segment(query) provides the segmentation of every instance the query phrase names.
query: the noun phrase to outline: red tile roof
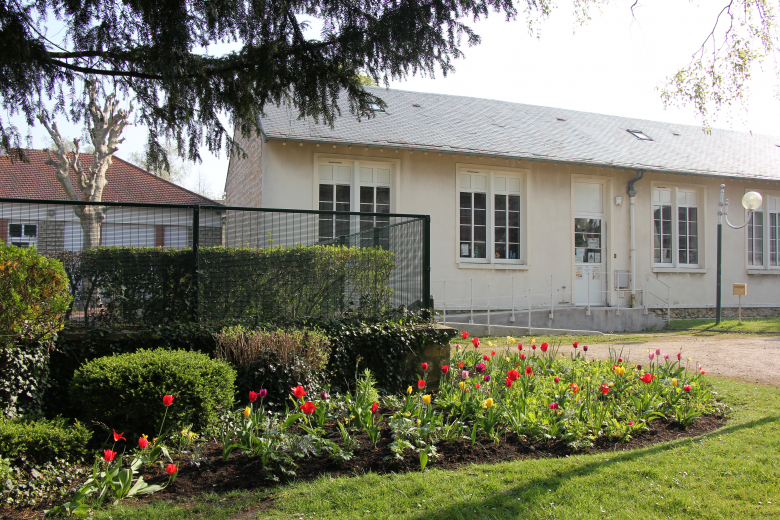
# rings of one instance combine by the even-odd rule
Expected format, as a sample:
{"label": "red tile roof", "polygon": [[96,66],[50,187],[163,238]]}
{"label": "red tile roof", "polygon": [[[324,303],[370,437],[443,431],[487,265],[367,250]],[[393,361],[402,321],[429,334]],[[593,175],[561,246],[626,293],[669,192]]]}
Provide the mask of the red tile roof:
{"label": "red tile roof", "polygon": [[[113,162],[106,175],[107,183],[103,195],[102,201],[119,202],[214,205],[214,201],[154,175],[115,156]],[[55,177],[55,167],[44,163],[49,158],[46,150],[25,150],[29,163],[5,156],[0,156],[0,197],[54,200],[68,200],[65,192]],[[84,168],[92,164],[93,154],[81,153],[79,159]],[[77,175],[71,167],[70,179],[75,189]]]}

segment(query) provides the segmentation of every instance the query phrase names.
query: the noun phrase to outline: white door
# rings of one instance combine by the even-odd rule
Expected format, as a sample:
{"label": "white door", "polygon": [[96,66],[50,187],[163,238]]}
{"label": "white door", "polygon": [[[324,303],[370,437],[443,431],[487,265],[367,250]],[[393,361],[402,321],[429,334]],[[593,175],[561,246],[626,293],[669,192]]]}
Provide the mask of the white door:
{"label": "white door", "polygon": [[604,266],[606,262],[605,233],[605,223],[603,211],[604,187],[601,183],[574,182],[575,206],[574,229],[574,264],[575,268],[574,279],[574,301],[576,305],[603,305],[606,301],[606,278],[604,274]]}

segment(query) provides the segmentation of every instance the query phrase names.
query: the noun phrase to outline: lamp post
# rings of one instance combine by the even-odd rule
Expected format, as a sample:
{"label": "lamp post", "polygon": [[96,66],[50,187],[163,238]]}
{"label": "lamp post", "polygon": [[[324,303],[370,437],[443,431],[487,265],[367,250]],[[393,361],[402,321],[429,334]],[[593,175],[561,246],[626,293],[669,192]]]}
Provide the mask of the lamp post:
{"label": "lamp post", "polygon": [[734,229],[740,229],[748,225],[752,217],[754,211],[761,207],[762,203],[762,198],[760,194],[752,191],[745,194],[742,199],[742,205],[748,212],[748,218],[744,224],[737,226],[730,223],[727,216],[728,208],[728,198],[724,203],[725,184],[721,184],[720,189],[720,193],[717,230],[717,281],[716,308],[716,325],[720,324],[722,312],[721,291],[722,263],[722,224],[724,220],[728,226]]}

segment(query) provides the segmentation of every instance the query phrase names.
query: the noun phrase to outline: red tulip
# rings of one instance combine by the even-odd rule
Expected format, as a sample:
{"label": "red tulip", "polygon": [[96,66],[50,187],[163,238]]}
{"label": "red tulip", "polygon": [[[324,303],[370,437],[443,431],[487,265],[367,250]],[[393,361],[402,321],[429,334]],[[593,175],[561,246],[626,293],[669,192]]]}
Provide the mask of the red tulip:
{"label": "red tulip", "polygon": [[683,388],[686,393],[690,393],[692,388],[691,385],[684,385],[684,387]]}
{"label": "red tulip", "polygon": [[527,366],[525,372],[529,375],[533,373],[533,369],[531,365]]}
{"label": "red tulip", "polygon": [[313,402],[309,401],[308,401],[301,405],[300,404],[300,409],[302,410],[304,414],[309,415],[310,415],[315,411],[317,407]]}
{"label": "red tulip", "polygon": [[700,373],[703,375],[705,374],[705,371],[703,370],[702,369]]}
{"label": "red tulip", "polygon": [[624,362],[623,361],[623,360],[622,358],[618,358],[617,362],[620,363]]}
{"label": "red tulip", "polygon": [[429,367],[429,364],[424,362],[420,364],[422,365],[421,366],[423,371],[427,371]]}
{"label": "red tulip", "polygon": [[425,380],[420,379],[417,384],[419,390],[424,388],[426,384]]}
{"label": "red tulip", "polygon": [[531,348],[533,349],[531,350],[535,350],[537,348],[536,345],[537,344],[532,344]]}
{"label": "red tulip", "polygon": [[480,344],[480,341],[478,337],[476,337],[472,339],[472,343],[476,349],[477,348],[478,348]]}
{"label": "red tulip", "polygon": [[677,354],[677,359],[680,360],[681,358],[681,354],[679,351]]}
{"label": "red tulip", "polygon": [[556,402],[554,402],[549,404],[549,408],[552,410],[556,410],[559,409],[559,404]]}
{"label": "red tulip", "polygon": [[491,357],[487,355],[483,355],[483,360],[486,361],[490,361]]}
{"label": "red tulip", "polygon": [[577,349],[579,344],[576,341],[572,343],[573,348],[576,349]]}
{"label": "red tulip", "polygon": [[540,347],[542,351],[542,352],[546,352],[548,349],[549,345],[547,342],[543,342]]}
{"label": "red tulip", "polygon": [[142,449],[146,449],[149,443],[149,441],[145,438],[142,437],[138,439],[138,441],[139,447]]}
{"label": "red tulip", "polygon": [[475,385],[475,389],[479,389],[481,385],[477,383]]}
{"label": "red tulip", "polygon": [[257,399],[259,394],[258,393],[253,391],[249,391],[249,401],[251,402],[255,402]]}
{"label": "red tulip", "polygon": [[378,403],[376,402],[375,401],[372,405],[371,410],[372,414],[376,414],[378,410]]}
{"label": "red tulip", "polygon": [[173,402],[174,398],[172,395],[164,395],[163,398],[163,402],[165,406],[171,406]]}
{"label": "red tulip", "polygon": [[494,356],[496,355],[496,352],[495,351],[491,351],[491,355]]}
{"label": "red tulip", "polygon": [[525,360],[526,358],[524,354],[520,354],[520,358],[521,360]]}
{"label": "red tulip", "polygon": [[508,377],[506,380],[506,387],[511,388],[513,385],[513,381],[512,379]]}
{"label": "red tulip", "polygon": [[298,386],[291,388],[291,389],[295,398],[301,398],[307,394],[305,390],[302,386],[298,385]]}
{"label": "red tulip", "polygon": [[603,395],[607,395],[608,394],[610,389],[608,385],[605,383],[603,383],[600,388],[600,390]]}
{"label": "red tulip", "polygon": [[117,452],[110,450],[104,450],[104,460],[107,462],[112,462],[117,454]]}
{"label": "red tulip", "polygon": [[448,374],[449,370],[449,365],[441,366],[443,374]]}
{"label": "red tulip", "polygon": [[518,371],[514,369],[507,371],[507,376],[509,380],[514,381],[518,380],[520,376],[520,375]]}
{"label": "red tulip", "polygon": [[521,351],[523,350],[523,346],[522,344],[518,344],[518,350]]}
{"label": "red tulip", "polygon": [[462,339],[467,339],[469,337],[469,333],[465,331],[464,330],[461,334]]}
{"label": "red tulip", "polygon": [[559,383],[560,380],[558,376],[555,376],[554,379],[554,381],[556,384]]}
{"label": "red tulip", "polygon": [[118,433],[114,430],[112,430],[113,432],[114,441],[117,442],[120,440],[122,440],[126,441],[127,439],[123,437],[123,431],[122,433]]}
{"label": "red tulip", "polygon": [[652,381],[655,376],[652,375],[648,373],[645,373],[641,378],[641,379],[644,383],[648,384]]}
{"label": "red tulip", "polygon": [[634,423],[631,421],[630,421],[626,424],[629,426],[633,426]]}
{"label": "red tulip", "polygon": [[169,475],[173,475],[177,473],[178,469],[176,465],[172,464],[168,464],[166,467],[166,471]]}

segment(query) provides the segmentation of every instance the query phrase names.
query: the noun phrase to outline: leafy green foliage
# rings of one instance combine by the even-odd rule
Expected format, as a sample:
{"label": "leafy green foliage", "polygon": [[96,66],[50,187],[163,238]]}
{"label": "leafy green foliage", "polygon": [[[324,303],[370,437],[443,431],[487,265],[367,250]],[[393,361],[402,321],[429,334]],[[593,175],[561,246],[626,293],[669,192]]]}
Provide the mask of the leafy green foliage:
{"label": "leafy green foliage", "polygon": [[84,478],[86,471],[82,464],[61,459],[57,459],[38,464],[24,457],[20,457],[12,462],[0,458],[0,482],[3,486],[2,502],[15,507],[34,507],[46,502],[55,503],[64,499],[72,492],[72,487]]}
{"label": "leafy green foliage", "polygon": [[168,394],[175,396],[174,404],[167,410],[168,419],[177,427],[189,425],[198,430],[218,424],[220,411],[233,403],[235,372],[225,361],[213,360],[203,354],[193,352],[157,350],[140,350],[135,353],[99,358],[86,363],[75,372],[70,388],[71,403],[76,406],[80,416],[89,421],[99,421],[118,431],[152,434],[158,433],[167,408],[162,401],[163,395]]}
{"label": "leafy green foliage", "polygon": [[394,254],[378,248],[350,248],[342,246],[297,246],[260,249],[211,247],[200,248],[200,260],[196,286],[192,249],[99,247],[77,253],[62,253],[72,291],[87,309],[94,307],[98,294],[104,306],[97,318],[89,318],[93,323],[152,324],[191,321],[219,322],[223,325],[228,321],[254,322],[317,315],[332,315],[354,309],[364,313],[382,313],[388,309],[392,290],[387,285],[394,266]]}
{"label": "leafy green foliage", "polygon": [[216,336],[218,348],[216,357],[230,362],[237,370],[236,386],[238,400],[246,400],[249,391],[267,390],[268,394],[265,403],[271,408],[283,408],[291,387],[299,385],[305,386],[310,393],[322,389],[326,382],[326,370],[330,349],[330,342],[321,332],[306,330],[275,331],[249,330],[239,326],[227,328]]}
{"label": "leafy green foliage", "polygon": [[0,350],[0,409],[5,416],[12,417],[17,417],[25,415],[34,416],[41,415],[45,403],[44,396],[50,386],[50,381],[49,377],[50,367],[48,352],[50,352],[51,340],[47,340],[28,344],[23,348],[13,348]]}
{"label": "leafy green foliage", "polygon": [[58,418],[51,420],[31,420],[24,418],[0,418],[0,457],[8,457],[15,458],[24,456],[39,463],[53,461],[57,458],[74,460],[87,454],[87,447],[92,435],[90,430],[77,421],[71,425],[63,418]]}
{"label": "leafy green foliage", "polygon": [[60,262],[38,255],[34,249],[21,248],[4,244],[0,240],[0,350],[48,339],[62,328],[64,313],[70,301],[65,273]]}
{"label": "leafy green foliage", "polygon": [[[149,160],[153,163],[166,161],[159,137],[173,138],[180,152],[186,150],[190,159],[199,159],[198,147],[205,142],[211,152],[218,152],[224,139],[231,149],[233,142],[217,116],[224,111],[243,135],[260,132],[258,117],[267,103],[290,103],[303,116],[312,116],[331,124],[338,113],[335,100],[346,94],[351,112],[365,118],[373,114],[370,104],[382,101],[364,89],[360,73],[385,82],[415,74],[447,73],[453,70],[452,59],[462,56],[461,41],[476,45],[480,39],[460,18],[483,18],[492,10],[514,18],[516,9],[510,0],[461,0],[429,3],[370,0],[342,2],[319,1],[290,3],[272,0],[263,3],[239,2],[157,4],[144,2],[116,4],[106,0],[59,3],[48,0],[30,4],[3,3],[0,12],[0,69],[2,106],[11,115],[21,111],[29,122],[40,112],[50,115],[49,99],[55,100],[55,111],[69,115],[73,121],[83,117],[83,98],[78,95],[82,75],[94,76],[102,88],[135,99],[139,121],[149,127]],[[21,144],[20,133],[0,119],[0,145],[7,147]],[[47,31],[47,23],[54,15],[65,26],[57,38]],[[204,54],[202,48],[214,49],[234,41],[238,48],[219,55]],[[318,20],[324,29],[312,37],[307,36],[308,16]],[[545,2],[527,0],[527,9],[536,13]],[[67,95],[73,87],[75,102]]]}

